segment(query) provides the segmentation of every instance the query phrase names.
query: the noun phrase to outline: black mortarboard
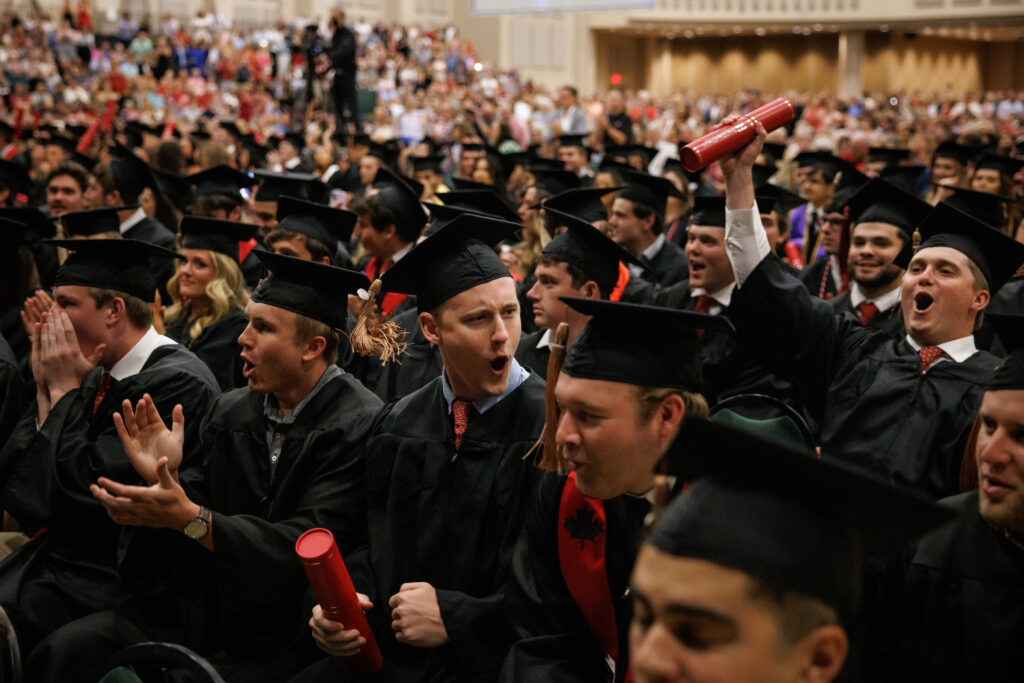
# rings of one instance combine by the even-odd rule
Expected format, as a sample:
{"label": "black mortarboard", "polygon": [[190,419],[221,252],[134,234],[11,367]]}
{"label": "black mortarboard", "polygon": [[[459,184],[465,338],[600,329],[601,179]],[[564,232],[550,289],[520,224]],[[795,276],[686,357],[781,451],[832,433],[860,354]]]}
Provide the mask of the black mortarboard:
{"label": "black mortarboard", "polygon": [[621,186],[606,188],[587,188],[571,189],[546,199],[541,203],[544,209],[549,209],[571,215],[589,223],[608,219],[607,210],[601,199],[604,195],[621,190]]}
{"label": "black mortarboard", "polygon": [[1004,390],[1024,390],[1024,314],[1016,313],[986,313],[985,320],[990,322],[1004,349],[1004,361],[996,368],[993,378],[986,389],[995,391]]}
{"label": "black mortarboard", "polygon": [[238,261],[239,257],[239,243],[248,241],[257,235],[258,226],[250,224],[210,218],[193,216],[184,216],[179,227],[179,231],[183,237],[182,248],[215,251]]}
{"label": "black mortarboard", "polygon": [[531,169],[531,173],[535,180],[535,185],[555,195],[580,187],[582,183],[582,179],[574,173],[563,168],[553,169],[542,168],[540,169]]}
{"label": "black mortarboard", "polygon": [[665,215],[668,196],[683,198],[679,190],[667,179],[631,170],[622,170],[624,181],[627,185],[620,193],[618,198],[624,199],[650,207],[661,216]]}
{"label": "black mortarboard", "polygon": [[18,162],[0,159],[0,183],[15,192],[27,192],[31,189],[32,183],[28,170],[24,165]]}
{"label": "black mortarboard", "polygon": [[846,187],[858,187],[867,182],[868,177],[857,170],[855,165],[826,151],[817,151],[813,152],[801,152],[796,158],[798,167],[811,167],[822,172],[827,182],[835,184],[837,188]]}
{"label": "black mortarboard", "polygon": [[352,212],[288,196],[282,196],[278,199],[277,210],[278,228],[302,234],[317,240],[329,248],[333,248],[337,242],[348,242],[359,216]]}
{"label": "black mortarboard", "polygon": [[752,170],[753,181],[755,188],[759,187],[764,184],[768,183],[769,179],[778,171],[775,167],[763,164],[754,164]]}
{"label": "black mortarboard", "polygon": [[657,153],[657,150],[645,145],[637,144],[625,144],[623,145],[616,145],[606,146],[604,152],[605,156],[614,159],[628,159],[634,157],[639,157],[643,159],[645,168]]}
{"label": "black mortarboard", "polygon": [[908,149],[902,149],[879,147],[871,147],[869,150],[868,161],[872,163],[884,163],[888,166],[896,166],[910,157],[910,153]]}
{"label": "black mortarboard", "polygon": [[986,169],[991,169],[999,171],[1000,173],[1011,177],[1017,173],[1024,165],[1024,160],[990,153],[985,153],[979,159],[977,163],[977,170]]}
{"label": "black mortarboard", "polygon": [[908,193],[884,180],[875,177],[859,189],[847,202],[852,225],[871,222],[885,223],[899,228],[909,235],[921,224],[932,209],[931,205],[912,194]]}
{"label": "black mortarboard", "polygon": [[410,160],[415,173],[430,171],[437,173],[441,173],[441,166],[445,159],[444,154],[424,157],[411,157]]}
{"label": "black mortarboard", "polygon": [[0,119],[0,134],[5,135],[9,140],[13,135],[15,128],[5,120]]}
{"label": "black mortarboard", "polygon": [[38,209],[33,207],[0,207],[0,217],[13,221],[24,224],[27,228],[31,237],[42,239],[53,237],[56,233],[56,226],[55,221]]}
{"label": "black mortarboard", "polygon": [[1007,197],[963,188],[951,187],[953,194],[946,198],[943,202],[997,229],[1002,229],[1006,221],[1005,203],[1013,200]]}
{"label": "black mortarboard", "polygon": [[959,144],[951,140],[941,143],[937,148],[932,158],[947,158],[952,159],[964,165],[971,161],[976,155],[976,149],[973,147]]}
{"label": "black mortarboard", "polygon": [[428,210],[430,218],[428,225],[421,234],[421,237],[426,238],[436,233],[458,217],[465,214],[481,215],[480,212],[471,209],[428,202],[422,205]]}
{"label": "black mortarboard", "polygon": [[788,211],[804,202],[800,196],[781,187],[768,183],[756,186],[755,192],[759,213],[765,214],[775,211],[781,215],[787,215]]}
{"label": "black mortarboard", "polygon": [[564,163],[555,159],[536,157],[532,157],[529,166],[531,174],[539,171],[564,171],[565,169]]}
{"label": "black mortarboard", "polygon": [[662,170],[662,176],[669,173],[673,173],[689,182],[699,182],[704,169],[693,172],[687,170],[679,159],[671,157],[665,160]]}
{"label": "black mortarboard", "polygon": [[357,133],[352,136],[350,144],[352,146],[369,146],[371,142],[369,135],[362,133]]}
{"label": "black mortarboard", "polygon": [[558,142],[560,147],[579,147],[589,154],[590,150],[587,144],[587,134],[571,134],[567,133],[558,135]]}
{"label": "black mortarboard", "polygon": [[[725,197],[721,196],[700,196],[694,198],[694,205],[693,212],[690,224],[694,226],[725,227]],[[759,212],[763,210],[759,206]]]}
{"label": "black mortarboard", "polygon": [[60,147],[70,154],[76,151],[78,141],[75,139],[63,134],[53,134],[45,144],[58,146]]}
{"label": "black mortarboard", "polygon": [[925,172],[925,167],[917,165],[909,166],[889,166],[881,171],[880,177],[890,183],[913,194],[917,195],[917,188],[920,177]]}
{"label": "black mortarboard", "polygon": [[95,209],[66,213],[55,219],[62,225],[66,236],[88,237],[102,233],[113,232],[118,233],[120,228],[119,212],[138,208],[137,204]]}
{"label": "black mortarboard", "polygon": [[493,190],[496,185],[464,178],[452,177],[451,181],[453,189],[461,191],[470,190]]}
{"label": "black mortarboard", "polygon": [[504,200],[492,189],[485,190],[455,190],[438,195],[445,204],[469,209],[510,221],[519,221],[520,219],[514,207]]}
{"label": "black mortarboard", "polygon": [[378,190],[378,194],[402,222],[406,226],[414,228],[418,234],[427,222],[427,216],[420,202],[424,185],[395,173],[383,167],[377,171],[372,185]]}
{"label": "black mortarboard", "polygon": [[271,274],[262,279],[252,293],[250,300],[273,306],[325,323],[335,330],[347,330],[348,314],[346,295],[369,289],[370,283],[364,273],[257,249],[253,251]]}
{"label": "black mortarboard", "polygon": [[516,166],[529,167],[531,160],[531,155],[527,152],[509,152],[511,153],[501,154],[501,162],[505,172],[506,177],[512,173]]}
{"label": "black mortarboard", "polygon": [[281,196],[286,195],[314,201],[324,193],[324,183],[314,174],[282,173],[260,170],[253,172],[254,179],[258,185],[255,197],[255,201],[277,201]]}
{"label": "black mortarboard", "polygon": [[[726,317],[652,306],[562,296],[560,300],[579,312],[592,317],[582,335],[568,351],[562,367],[563,372],[573,377],[623,383],[640,386],[674,388],[698,393],[702,386],[700,354],[701,343],[697,330],[735,331]],[[666,344],[665,339],[672,339],[672,344]]]}
{"label": "black mortarboard", "polygon": [[476,286],[512,275],[494,251],[493,245],[514,238],[518,224],[482,215],[466,214],[458,217],[420,243],[381,276],[384,291],[411,294],[417,296],[417,305],[420,311],[430,311],[451,298]]}
{"label": "black mortarboard", "polygon": [[222,121],[219,126],[232,136],[240,139],[244,137],[244,135],[240,128],[232,121]]}
{"label": "black mortarboard", "polygon": [[68,132],[77,138],[81,138],[86,132],[88,128],[87,126],[75,124],[67,124],[65,127]]}
{"label": "black mortarboard", "polygon": [[279,146],[281,142],[286,141],[292,145],[297,151],[301,152],[305,146],[305,142],[303,137],[301,134],[293,132],[288,132],[282,136],[272,139],[271,143],[275,148]]}
{"label": "black mortarboard", "polygon": [[586,279],[595,281],[603,295],[608,296],[616,286],[620,273],[620,262],[642,266],[642,262],[588,222],[569,214],[544,207],[556,215],[558,220],[567,230],[554,237],[543,249],[542,256],[564,262],[580,270]]}
{"label": "black mortarboard", "polygon": [[387,145],[371,140],[368,142],[369,148],[367,154],[377,158],[383,162],[387,166],[391,166],[395,155],[393,149]]}
{"label": "black mortarboard", "polygon": [[762,153],[771,160],[772,163],[776,163],[783,158],[787,145],[783,143],[765,142],[762,148]]}
{"label": "black mortarboard", "polygon": [[191,175],[186,178],[196,186],[195,197],[213,195],[227,197],[240,204],[244,201],[241,191],[251,187],[254,183],[253,179],[247,174],[225,165],[219,165]]}
{"label": "black mortarboard", "polygon": [[113,159],[110,164],[110,170],[115,187],[125,201],[133,202],[138,200],[139,196],[146,187],[156,189],[155,180],[148,164],[138,157],[133,155]]}
{"label": "black mortarboard", "polygon": [[615,174],[622,178],[624,172],[634,172],[637,170],[627,164],[610,159],[607,156],[603,158],[598,166],[598,172],[605,172]]}
{"label": "black mortarboard", "polygon": [[[1017,270],[1024,262],[1024,245],[974,217],[955,208],[946,202],[941,202],[930,211],[918,228],[922,237],[921,250],[931,247],[948,247],[963,253],[977,266],[988,282],[988,290],[994,294]],[[893,262],[904,269],[910,264],[902,252]]]}
{"label": "black mortarboard", "polygon": [[187,176],[169,173],[153,169],[152,173],[158,193],[166,197],[173,206],[179,210],[184,211],[192,202],[191,186]]}
{"label": "black mortarboard", "polygon": [[269,148],[255,141],[255,139],[250,137],[242,138],[242,144],[249,154],[250,164],[255,167],[264,166],[267,153],[270,151]]}
{"label": "black mortarboard", "polygon": [[892,555],[918,536],[954,518],[954,512],[915,492],[903,490],[837,460],[819,459],[811,448],[802,448],[701,418],[687,418],[669,453],[669,470],[691,484],[664,510],[647,543],[666,554],[707,561],[816,599],[836,609],[844,621],[856,607],[867,557]]}
{"label": "black mortarboard", "polygon": [[2,217],[0,217],[0,248],[5,255],[17,250],[25,240],[27,232],[27,227],[24,223]]}
{"label": "black mortarboard", "polygon": [[189,134],[190,138],[204,142],[210,140],[212,136],[205,130],[199,129],[194,131]]}
{"label": "black mortarboard", "polygon": [[65,248],[72,252],[57,272],[53,286],[74,285],[114,290],[136,297],[146,302],[153,302],[157,284],[150,260],[156,258],[182,258],[176,252],[142,241],[127,239],[71,239],[67,240],[49,240],[49,244]]}

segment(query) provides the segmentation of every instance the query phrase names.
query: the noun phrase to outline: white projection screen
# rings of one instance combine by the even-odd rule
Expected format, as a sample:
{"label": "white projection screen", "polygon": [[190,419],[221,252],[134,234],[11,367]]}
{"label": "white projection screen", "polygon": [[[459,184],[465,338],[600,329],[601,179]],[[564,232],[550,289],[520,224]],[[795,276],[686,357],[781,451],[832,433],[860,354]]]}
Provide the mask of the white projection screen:
{"label": "white projection screen", "polygon": [[647,9],[654,7],[654,0],[493,0],[470,0],[470,15],[479,15],[572,12],[612,10]]}

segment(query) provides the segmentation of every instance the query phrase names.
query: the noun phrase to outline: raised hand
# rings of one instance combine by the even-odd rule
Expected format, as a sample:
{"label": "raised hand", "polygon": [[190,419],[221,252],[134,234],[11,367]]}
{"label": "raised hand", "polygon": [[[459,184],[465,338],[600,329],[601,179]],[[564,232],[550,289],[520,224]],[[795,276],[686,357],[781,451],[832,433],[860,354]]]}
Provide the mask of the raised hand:
{"label": "raised hand", "polygon": [[51,405],[55,405],[64,394],[79,387],[83,378],[97,365],[106,347],[106,344],[97,344],[88,357],[83,354],[71,321],[64,311],[56,308],[43,315],[39,330],[40,346],[39,363],[43,382],[47,388]]}
{"label": "raised hand", "polygon": [[166,458],[161,458],[156,467],[156,481],[150,486],[129,486],[101,477],[90,488],[92,494],[105,508],[113,521],[120,525],[181,529],[199,514],[199,506],[188,499],[186,493],[168,470]]}
{"label": "raised hand", "polygon": [[174,407],[172,414],[172,429],[168,431],[151,397],[147,392],[138,403],[134,412],[130,400],[124,400],[122,406],[123,415],[118,413],[113,414],[114,424],[130,462],[139,475],[151,486],[158,482],[157,466],[162,459],[166,460],[168,470],[175,478],[182,459],[184,435],[184,418],[182,406],[179,404]]}
{"label": "raised hand", "polygon": [[149,305],[153,313],[153,326],[159,334],[164,334],[166,330],[164,318],[166,307],[162,303],[161,296],[158,288],[154,295],[154,301]]}
{"label": "raised hand", "polygon": [[31,338],[35,333],[35,325],[41,323],[43,314],[50,310],[53,306],[53,300],[46,291],[39,289],[31,296],[26,299],[23,308],[20,312],[21,317],[26,333]]}
{"label": "raised hand", "polygon": [[[723,174],[727,179],[740,169],[751,170],[757,158],[761,152],[767,133],[762,124],[755,121],[755,137],[749,144],[730,155],[722,158],[719,162]],[[740,117],[736,113],[725,118],[718,127],[724,127],[734,124]]]}

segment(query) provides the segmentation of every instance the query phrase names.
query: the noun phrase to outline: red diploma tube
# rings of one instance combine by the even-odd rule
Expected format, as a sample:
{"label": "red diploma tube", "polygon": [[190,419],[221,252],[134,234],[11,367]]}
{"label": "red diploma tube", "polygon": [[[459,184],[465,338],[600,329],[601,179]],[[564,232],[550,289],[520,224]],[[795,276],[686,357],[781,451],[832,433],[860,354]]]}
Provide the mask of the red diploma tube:
{"label": "red diploma tube", "polygon": [[683,164],[688,171],[696,172],[727,155],[733,153],[751,142],[755,136],[755,122],[760,122],[768,133],[793,121],[796,116],[796,110],[789,100],[781,98],[740,117],[734,124],[717,129],[683,147],[680,153]]}
{"label": "red diploma tube", "polygon": [[18,107],[15,117],[13,137],[13,140],[16,141],[20,139],[22,134],[22,130],[25,114],[25,107]]}
{"label": "red diploma tube", "polygon": [[80,140],[75,150],[80,154],[85,154],[89,148],[100,126],[100,120],[94,120],[90,125],[85,133]]}
{"label": "red diploma tube", "polygon": [[40,125],[41,111],[40,109],[34,109],[33,112],[33,120],[32,127],[33,131],[37,131]]}
{"label": "red diploma tube", "polygon": [[355,656],[344,658],[353,672],[359,674],[370,674],[379,671],[382,666],[382,657],[372,632],[360,605],[349,574],[331,532],[322,528],[314,528],[302,534],[296,542],[296,551],[302,563],[317,600],[327,618],[343,624],[346,630],[356,628],[366,640],[366,644]]}
{"label": "red diploma tube", "polygon": [[163,131],[161,136],[163,140],[169,140],[173,139],[173,134],[175,127],[175,122],[172,120],[168,120],[165,124]]}
{"label": "red diploma tube", "polygon": [[784,247],[787,259],[793,268],[802,269],[804,266],[799,247],[794,241],[787,241]]}
{"label": "red diploma tube", "polygon": [[110,131],[113,121],[117,111],[117,98],[113,98],[107,101],[106,110],[103,117],[101,127],[103,132],[105,133]]}

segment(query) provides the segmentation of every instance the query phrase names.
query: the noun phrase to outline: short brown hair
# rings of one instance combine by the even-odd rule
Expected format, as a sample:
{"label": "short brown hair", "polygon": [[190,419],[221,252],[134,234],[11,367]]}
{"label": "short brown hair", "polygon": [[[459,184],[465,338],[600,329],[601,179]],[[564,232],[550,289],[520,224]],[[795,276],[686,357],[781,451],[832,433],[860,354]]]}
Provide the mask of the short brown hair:
{"label": "short brown hair", "polygon": [[264,243],[268,248],[272,248],[273,244],[281,240],[296,240],[303,244],[310,253],[312,260],[319,261],[324,257],[333,260],[334,255],[328,247],[319,240],[300,233],[280,228],[274,228],[264,239]]}
{"label": "short brown hair", "polygon": [[638,387],[636,389],[636,397],[639,404],[638,416],[641,422],[647,422],[653,417],[657,409],[665,399],[672,395],[679,395],[683,400],[687,417],[707,418],[709,414],[709,408],[705,398],[701,394],[673,388]]}
{"label": "short brown hair", "polygon": [[153,312],[148,303],[137,297],[115,290],[91,287],[87,288],[88,294],[98,309],[118,297],[124,301],[127,318],[132,325],[139,329],[146,329],[153,324]]}
{"label": "short brown hair", "polygon": [[295,339],[298,344],[303,344],[318,336],[324,337],[326,344],[322,356],[330,364],[336,364],[339,354],[340,337],[338,332],[323,322],[301,315],[297,314],[295,320]]}
{"label": "short brown hair", "polygon": [[766,603],[775,617],[783,642],[789,645],[794,645],[817,628],[839,624],[839,616],[836,610],[820,600],[784,587],[774,582],[748,576],[749,582],[748,595],[751,599]]}

